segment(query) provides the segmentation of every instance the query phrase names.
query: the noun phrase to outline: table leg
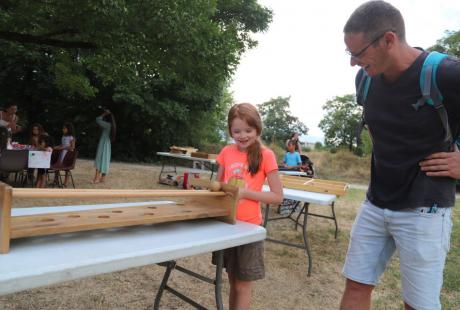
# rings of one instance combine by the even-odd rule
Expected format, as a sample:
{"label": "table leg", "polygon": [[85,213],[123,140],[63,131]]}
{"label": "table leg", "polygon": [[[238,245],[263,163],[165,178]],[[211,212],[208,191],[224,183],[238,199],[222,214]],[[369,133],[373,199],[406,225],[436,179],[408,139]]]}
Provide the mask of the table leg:
{"label": "table leg", "polygon": [[[302,226],[303,245],[270,238],[266,238],[266,240],[272,242],[298,248],[305,250],[308,258],[308,269],[307,276],[311,276],[312,264],[312,258],[310,249],[308,241],[307,229],[307,225],[308,209],[309,203],[305,202],[300,211],[299,210],[299,214],[295,220],[289,216],[287,217],[281,217],[273,218],[269,219],[269,205],[266,205],[265,211],[264,222],[263,226],[267,229],[268,221],[272,220],[289,219],[295,221],[295,230],[298,226]],[[302,225],[300,223],[300,218],[303,213],[303,221]]]}
{"label": "table leg", "polygon": [[218,310],[222,310],[223,309],[223,305],[221,293],[222,289],[222,279],[223,259],[223,250],[216,252],[217,256],[216,276],[215,279],[215,293],[216,307]]}
{"label": "table leg", "polygon": [[338,225],[335,213],[334,206],[334,202],[332,202],[331,206],[332,216],[333,214],[332,219],[334,220],[335,228],[335,235],[334,233],[335,239],[337,239],[338,229]]}
{"label": "table leg", "polygon": [[170,276],[171,272],[175,267],[176,263],[175,261],[169,261],[165,263],[166,267],[167,267],[159,289],[154,302],[154,310],[158,310],[159,308],[161,298],[163,293],[165,289]]}
{"label": "table leg", "polygon": [[308,241],[307,230],[307,225],[308,213],[309,203],[305,203],[304,206],[305,211],[304,216],[304,220],[302,230],[303,235],[303,239],[307,256],[308,256],[308,271],[307,275],[309,276],[311,275],[312,263],[312,257]]}
{"label": "table leg", "polygon": [[[160,184],[161,182],[161,177],[163,173],[173,173],[177,175],[177,168],[175,160],[170,158],[163,158],[161,159],[162,165],[162,167],[159,174],[159,178],[158,180]],[[165,161],[168,161],[168,164],[170,164],[173,166],[174,170],[166,170],[165,167]]]}
{"label": "table leg", "polygon": [[206,310],[206,308],[195,301],[169,286],[167,284],[172,271],[175,270],[179,271],[215,286],[215,294],[216,308],[219,310],[223,310],[223,306],[221,293],[222,289],[222,280],[223,258],[223,250],[219,250],[221,251],[216,251],[217,257],[217,261],[215,279],[211,279],[180,266],[176,265],[176,261],[169,261],[164,263],[160,263],[161,266],[166,266],[166,270],[161,283],[156,297],[154,303],[154,310],[158,310],[163,292],[166,290],[183,300],[197,309]]}

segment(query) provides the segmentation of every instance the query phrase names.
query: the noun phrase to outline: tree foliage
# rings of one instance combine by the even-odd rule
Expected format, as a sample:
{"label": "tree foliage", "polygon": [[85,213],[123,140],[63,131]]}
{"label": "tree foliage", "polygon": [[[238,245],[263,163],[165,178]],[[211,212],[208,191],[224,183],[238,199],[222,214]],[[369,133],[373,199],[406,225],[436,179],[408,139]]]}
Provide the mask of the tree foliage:
{"label": "tree foliage", "polygon": [[258,104],[258,109],[261,115],[263,121],[264,127],[262,134],[262,139],[268,142],[275,142],[283,144],[285,140],[289,138],[293,132],[297,132],[300,134],[308,134],[308,127],[304,124],[296,117],[291,114],[289,107],[290,107],[289,103],[290,97],[277,97],[259,105]]}
{"label": "tree foliage", "polygon": [[445,37],[439,39],[435,45],[429,48],[429,50],[435,50],[440,52],[445,53],[458,57],[460,57],[460,30],[458,31],[447,31]]}
{"label": "tree foliage", "polygon": [[351,151],[356,147],[356,141],[357,127],[361,120],[362,108],[356,104],[355,95],[349,94],[347,95],[334,97],[333,99],[326,102],[323,106],[323,110],[325,111],[325,115],[319,124],[319,128],[325,133],[325,146],[335,148],[345,146]]}
{"label": "tree foliage", "polygon": [[271,11],[259,5],[256,0],[191,0],[82,0],[77,2],[68,0],[29,1],[22,0],[0,2],[0,87],[3,101],[14,101],[20,106],[20,117],[28,123],[41,122],[49,132],[58,138],[63,121],[73,121],[78,131],[77,141],[80,152],[87,155],[93,155],[99,133],[93,121],[100,112],[101,106],[111,109],[117,119],[118,131],[117,142],[113,147],[114,157],[146,159],[159,150],[173,144],[189,144],[198,146],[220,140],[223,113],[231,101],[226,90],[228,81],[239,62],[240,55],[257,43],[250,37],[252,33],[266,30],[271,20]]}

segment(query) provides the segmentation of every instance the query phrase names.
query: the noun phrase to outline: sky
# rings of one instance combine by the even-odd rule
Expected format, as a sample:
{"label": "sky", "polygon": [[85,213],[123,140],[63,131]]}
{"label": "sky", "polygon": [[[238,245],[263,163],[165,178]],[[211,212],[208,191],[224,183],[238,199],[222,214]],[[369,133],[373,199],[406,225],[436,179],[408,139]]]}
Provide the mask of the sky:
{"label": "sky", "polygon": [[[315,142],[324,135],[317,125],[323,116],[322,106],[329,100],[337,96],[354,93],[354,79],[358,68],[350,66],[343,41],[343,27],[351,13],[364,1],[347,0],[343,1],[269,0],[257,0],[260,4],[273,10],[273,20],[266,32],[254,34],[253,38],[258,41],[258,46],[245,53],[233,77],[231,88],[235,102],[249,102],[255,104],[260,104],[278,96],[285,97],[290,96],[290,104],[291,114],[298,117],[309,129],[307,140]],[[460,30],[460,0],[394,0],[389,2],[400,10],[405,20],[406,30],[406,40],[410,45],[426,48],[435,44],[437,40],[445,36],[445,30]]]}

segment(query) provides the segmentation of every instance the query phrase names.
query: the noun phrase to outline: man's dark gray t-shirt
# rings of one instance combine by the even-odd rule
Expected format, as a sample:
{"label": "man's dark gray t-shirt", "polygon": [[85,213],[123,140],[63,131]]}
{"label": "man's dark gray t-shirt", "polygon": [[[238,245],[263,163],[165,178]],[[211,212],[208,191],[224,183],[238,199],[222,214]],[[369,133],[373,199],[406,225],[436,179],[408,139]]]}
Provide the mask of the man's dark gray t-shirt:
{"label": "man's dark gray t-shirt", "polygon": [[[426,104],[417,110],[413,106],[421,96],[421,92],[419,84],[421,68],[428,53],[423,52],[405,72],[395,81],[390,83],[385,81],[381,75],[373,78],[370,87],[366,100],[363,104],[364,110],[364,120],[368,127],[373,143],[373,151],[371,163],[371,179],[367,197],[373,204],[381,208],[397,210],[420,207],[429,207],[436,204],[440,207],[452,207],[455,202],[455,180],[447,177],[430,177],[420,170],[419,162],[429,155],[436,152],[449,151],[450,145],[444,142],[445,134],[441,120],[438,114],[432,106]],[[455,138],[460,124],[460,61],[452,58],[445,58],[439,66],[437,73],[437,84],[444,98],[443,102],[449,115],[449,122]],[[357,77],[358,82],[361,70]]]}

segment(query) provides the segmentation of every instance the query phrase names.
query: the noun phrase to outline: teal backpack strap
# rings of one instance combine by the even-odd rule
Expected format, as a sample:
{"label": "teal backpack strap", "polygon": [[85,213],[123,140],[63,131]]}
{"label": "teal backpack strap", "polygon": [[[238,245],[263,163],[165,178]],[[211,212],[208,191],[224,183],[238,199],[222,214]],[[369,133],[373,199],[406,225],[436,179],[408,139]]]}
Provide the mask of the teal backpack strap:
{"label": "teal backpack strap", "polygon": [[365,71],[361,69],[362,71],[359,83],[358,82],[357,93],[357,103],[362,106],[363,106],[364,102],[366,101],[370,86],[371,82],[371,77],[367,75]]}
{"label": "teal backpack strap", "polygon": [[[367,75],[365,71],[362,68],[359,76],[358,77],[359,80],[356,93],[356,100],[358,104],[359,105],[363,106],[367,98],[368,93],[369,91],[371,80],[370,76]],[[364,109],[360,121],[357,125],[355,134],[357,143],[359,146],[361,143],[361,133],[365,125],[364,116]]]}
{"label": "teal backpack strap", "polygon": [[434,107],[439,115],[445,131],[445,141],[451,144],[453,143],[453,139],[448,121],[448,117],[447,112],[443,103],[443,97],[437,85],[436,76],[438,66],[444,58],[449,56],[435,51],[430,53],[425,60],[420,75],[420,87],[422,96],[413,107],[417,110],[426,103],[427,104]]}

